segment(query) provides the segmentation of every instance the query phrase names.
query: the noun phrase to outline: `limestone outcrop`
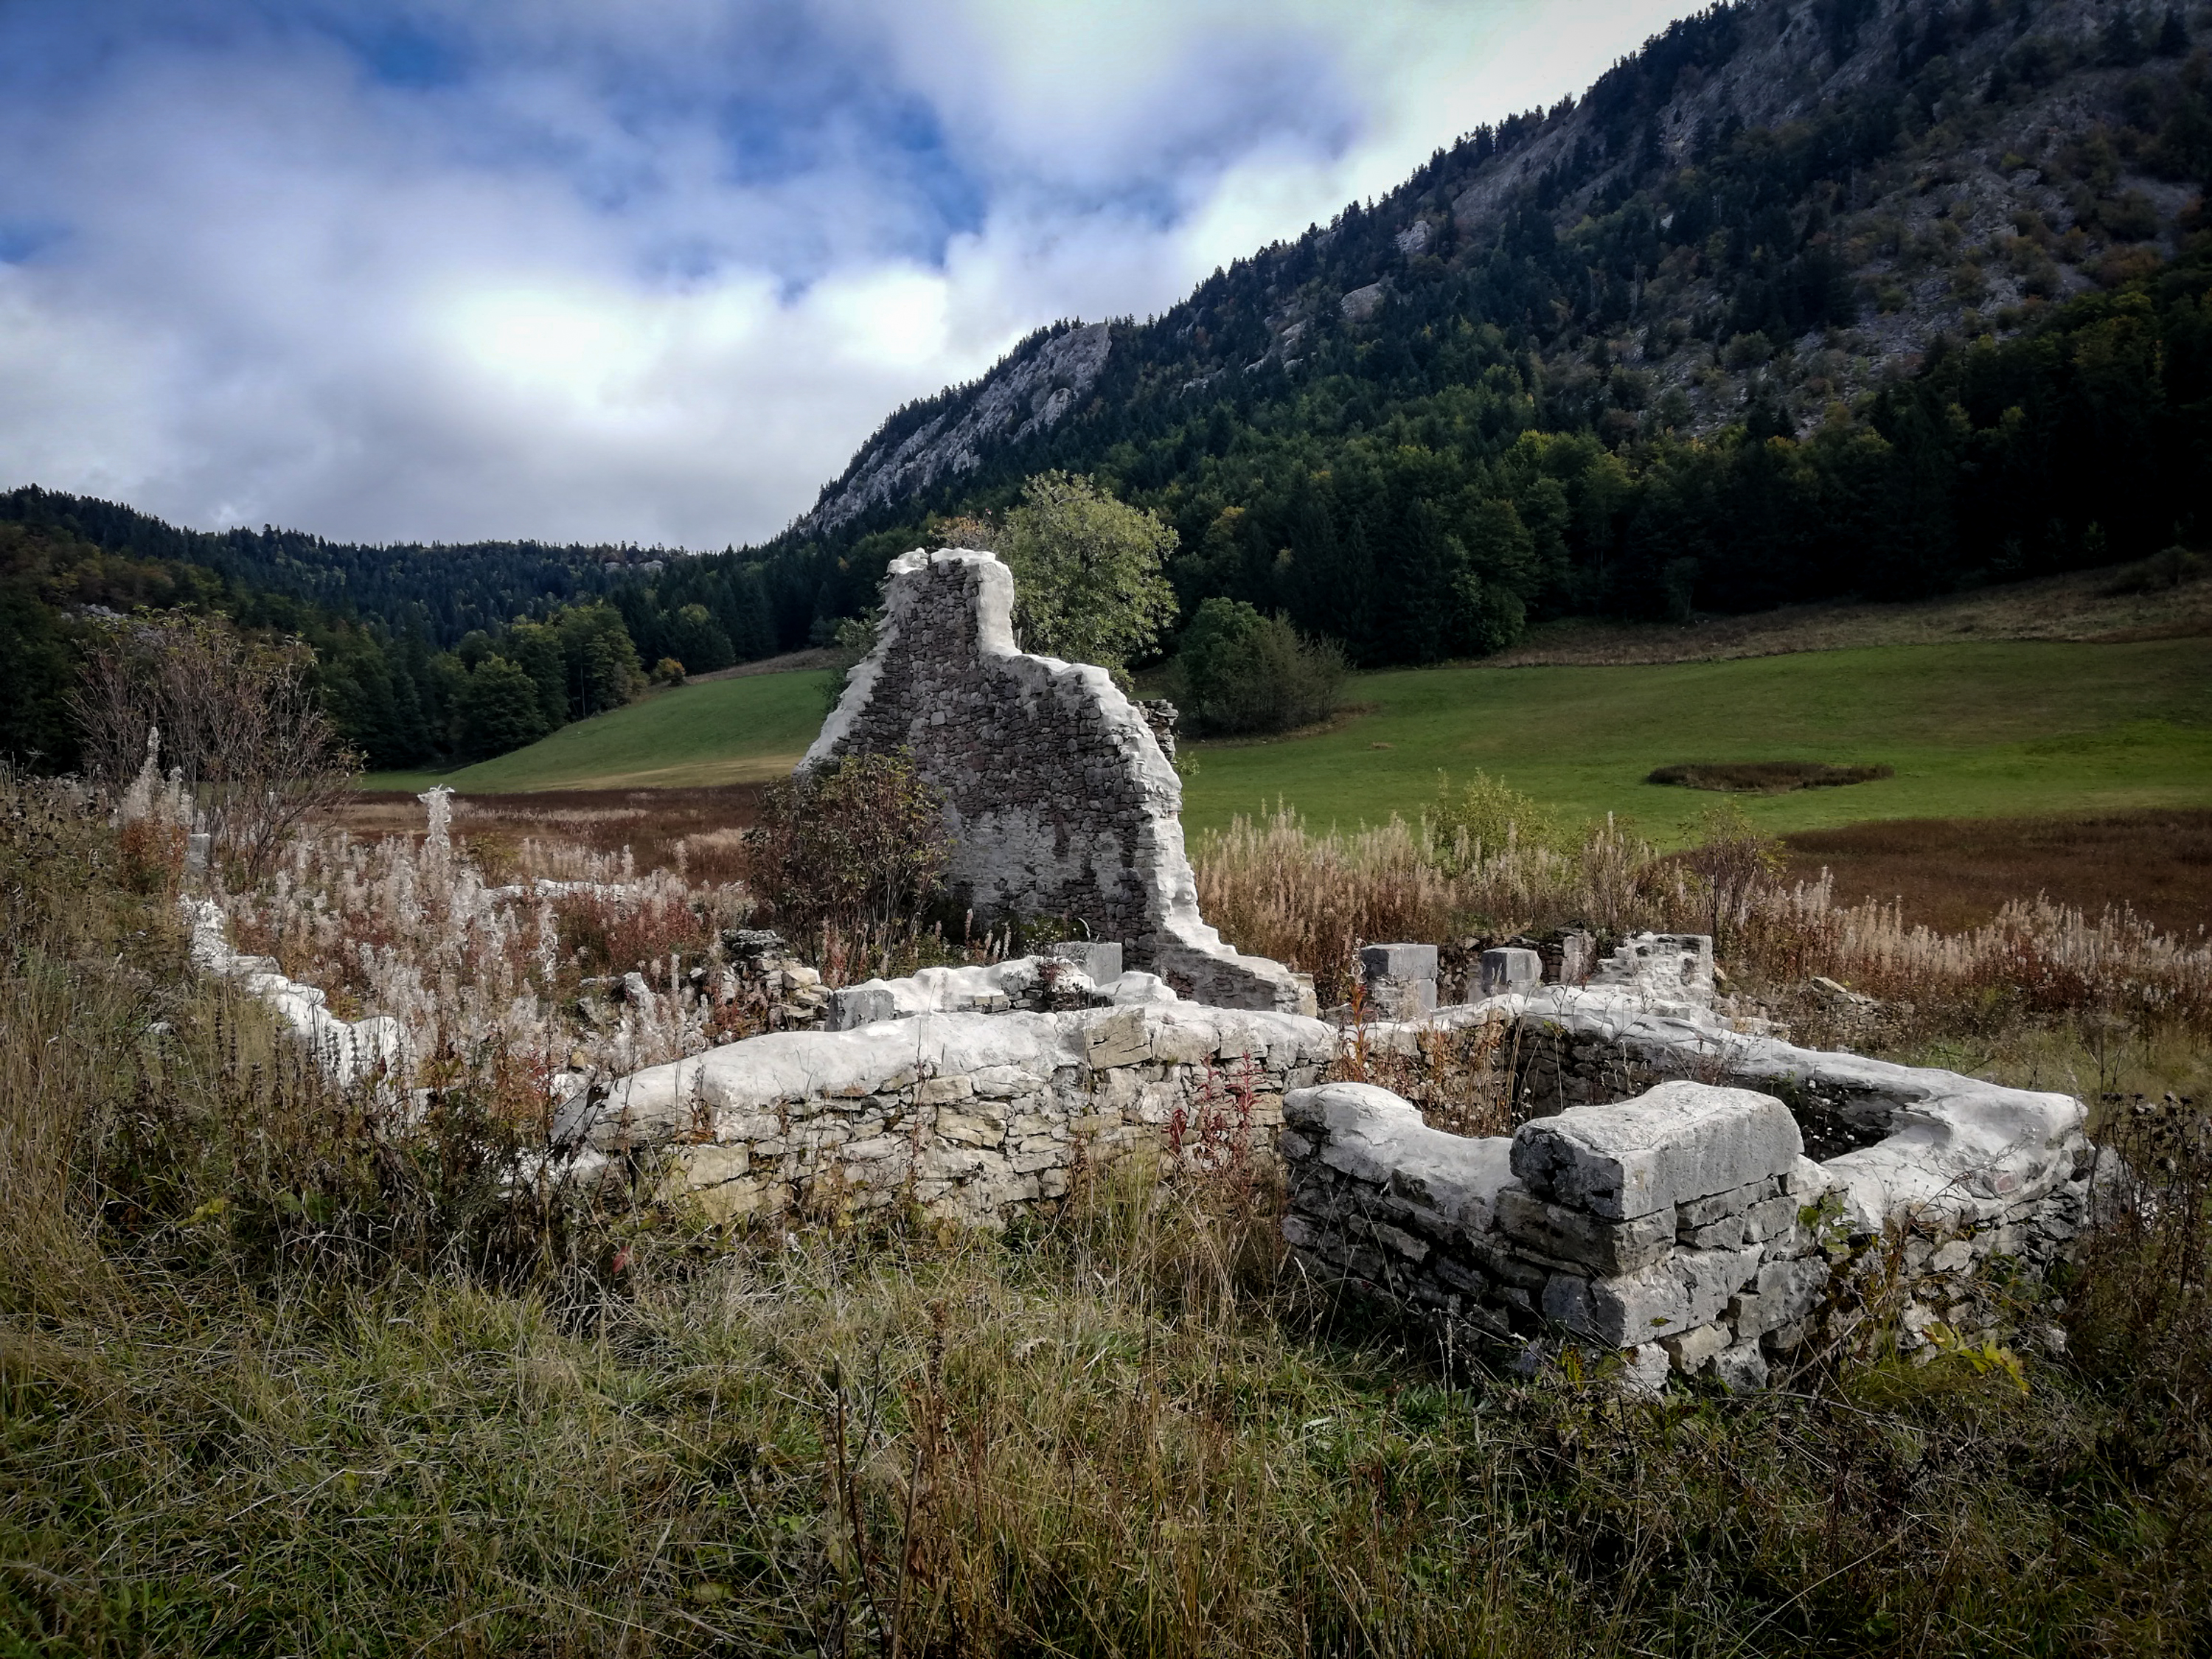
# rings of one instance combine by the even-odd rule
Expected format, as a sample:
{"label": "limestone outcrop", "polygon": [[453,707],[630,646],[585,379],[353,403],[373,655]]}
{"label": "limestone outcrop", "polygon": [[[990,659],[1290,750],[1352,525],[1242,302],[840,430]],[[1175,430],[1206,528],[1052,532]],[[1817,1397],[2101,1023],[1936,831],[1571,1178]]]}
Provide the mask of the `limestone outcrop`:
{"label": "limestone outcrop", "polygon": [[1311,1012],[1310,990],[1280,963],[1235,952],[1201,918],[1180,822],[1181,785],[1147,719],[1100,668],[1020,652],[1012,639],[1012,574],[991,553],[964,550],[916,550],[892,562],[884,586],[884,619],[875,649],[859,666],[800,766],[817,767],[848,754],[911,751],[921,775],[944,794],[954,848],[949,878],[979,916],[1042,915],[1078,917],[1100,939],[1121,942],[1130,966],[1158,974],[1184,995],[1218,1006]]}

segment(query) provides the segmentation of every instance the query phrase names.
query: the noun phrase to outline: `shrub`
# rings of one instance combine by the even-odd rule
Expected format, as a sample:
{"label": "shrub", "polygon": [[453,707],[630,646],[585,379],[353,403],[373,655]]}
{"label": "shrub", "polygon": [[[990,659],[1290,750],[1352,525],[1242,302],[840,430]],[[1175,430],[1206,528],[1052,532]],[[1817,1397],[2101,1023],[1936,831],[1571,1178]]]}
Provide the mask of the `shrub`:
{"label": "shrub", "polygon": [[911,924],[941,890],[951,847],[944,828],[942,797],[916,774],[910,754],[857,755],[799,775],[766,792],[748,851],[750,883],[787,927],[811,929],[826,924],[844,931],[885,935],[902,923]]}
{"label": "shrub", "polygon": [[307,817],[344,793],[357,763],[310,687],[315,653],[301,640],[249,638],[220,617],[141,615],[105,625],[86,653],[80,686],[70,699],[94,783],[118,794],[140,769],[157,731],[161,756],[179,779],[219,850],[234,861],[247,882],[259,878],[283,842]]}
{"label": "shrub", "polygon": [[1581,849],[1584,838],[1581,826],[1570,824],[1504,781],[1478,769],[1470,781],[1455,791],[1448,776],[1439,773],[1438,795],[1430,814],[1437,845],[1446,850],[1446,863],[1464,868],[1520,848],[1570,854]]}
{"label": "shrub", "polygon": [[1341,649],[1334,642],[1303,637],[1283,616],[1266,616],[1243,602],[1213,597],[1203,602],[1183,635],[1176,660],[1176,679],[1184,715],[1194,733],[1230,735],[1281,732],[1326,718],[1337,706],[1346,670]]}

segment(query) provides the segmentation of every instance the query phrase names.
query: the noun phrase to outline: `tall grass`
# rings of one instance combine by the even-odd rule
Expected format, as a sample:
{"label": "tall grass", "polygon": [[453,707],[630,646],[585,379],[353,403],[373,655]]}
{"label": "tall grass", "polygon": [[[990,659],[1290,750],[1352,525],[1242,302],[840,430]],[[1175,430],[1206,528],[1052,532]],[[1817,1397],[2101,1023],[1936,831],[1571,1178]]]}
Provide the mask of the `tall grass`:
{"label": "tall grass", "polygon": [[1838,903],[1831,880],[1792,881],[1755,872],[1718,892],[1697,856],[1664,856],[1610,821],[1593,827],[1580,843],[1522,840],[1510,827],[1491,846],[1442,832],[1428,819],[1316,834],[1292,812],[1281,811],[1202,838],[1194,856],[1202,910],[1238,947],[1276,957],[1313,974],[1324,1004],[1348,996],[1354,948],[1363,942],[1500,938],[1577,925],[1609,935],[1637,930],[1719,932],[1733,971],[1750,983],[1783,987],[1822,975],[1912,1009],[1922,1033],[1966,1018],[2092,1016],[2212,1033],[2212,941],[2175,939],[2119,908],[2094,916],[2033,896],[2013,901],[1989,924],[1954,934],[1907,924],[1896,905]]}
{"label": "tall grass", "polygon": [[468,1071],[495,1054],[550,1074],[574,1061],[619,1073],[696,1053],[749,1030],[749,1012],[719,947],[721,932],[750,915],[751,897],[738,882],[692,879],[683,860],[641,875],[627,853],[605,853],[556,838],[529,837],[498,849],[505,883],[493,886],[470,848],[451,837],[443,800],[434,803],[428,835],[360,837],[325,826],[294,838],[258,887],[219,895],[240,949],[275,956],[289,975],[323,989],[337,1012],[394,1016],[406,1027],[413,1050],[432,1071]]}

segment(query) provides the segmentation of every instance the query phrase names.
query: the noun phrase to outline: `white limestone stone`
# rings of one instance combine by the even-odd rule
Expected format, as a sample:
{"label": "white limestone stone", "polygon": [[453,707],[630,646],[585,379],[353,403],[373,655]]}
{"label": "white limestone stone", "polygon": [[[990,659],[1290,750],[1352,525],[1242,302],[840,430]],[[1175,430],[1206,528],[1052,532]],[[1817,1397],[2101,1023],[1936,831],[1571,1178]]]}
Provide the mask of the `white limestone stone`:
{"label": "white limestone stone", "polygon": [[1675,1248],[1675,1218],[1671,1209],[1624,1222],[1612,1222],[1533,1196],[1516,1181],[1500,1189],[1496,1202],[1497,1224],[1509,1237],[1541,1255],[1588,1268],[1601,1276],[1632,1273],[1667,1257]]}
{"label": "white limestone stone", "polygon": [[1308,1126],[1326,1146],[1322,1161],[1354,1178],[1390,1187],[1470,1236],[1486,1233],[1495,1226],[1498,1194],[1510,1181],[1510,1142],[1501,1137],[1475,1139],[1452,1135],[1428,1127],[1415,1108],[1389,1091],[1371,1085],[1342,1082],[1291,1091],[1283,1100],[1285,1123]]}
{"label": "white limestone stone", "polygon": [[1481,994],[1486,997],[1504,994],[1522,994],[1540,985],[1543,975],[1542,959],[1539,952],[1524,948],[1509,947],[1484,951],[1480,969]]}
{"label": "white limestone stone", "polygon": [[1613,1220],[1632,1219],[1789,1170],[1802,1152],[1802,1136],[1787,1108],[1779,1100],[1749,1091],[1671,1080],[1630,1103],[1577,1108],[1523,1124],[1514,1140],[1513,1170],[1536,1194]]}

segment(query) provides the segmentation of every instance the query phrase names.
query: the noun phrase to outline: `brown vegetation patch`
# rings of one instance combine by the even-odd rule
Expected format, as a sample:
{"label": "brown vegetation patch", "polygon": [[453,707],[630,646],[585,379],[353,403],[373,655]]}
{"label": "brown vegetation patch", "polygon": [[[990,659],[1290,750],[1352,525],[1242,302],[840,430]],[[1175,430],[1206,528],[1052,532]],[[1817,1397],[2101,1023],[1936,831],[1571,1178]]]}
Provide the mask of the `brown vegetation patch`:
{"label": "brown vegetation patch", "polygon": [[2212,811],[2174,810],[2045,818],[1894,820],[1798,833],[1785,838],[1793,876],[1809,878],[1828,867],[1839,903],[1873,899],[1901,903],[1905,921],[1951,933],[1989,923],[2006,902],[2041,893],[2052,902],[2096,915],[2108,907],[2132,907],[2137,915],[2166,933],[2189,938],[2212,926]]}
{"label": "brown vegetation patch", "polygon": [[1662,767],[1648,775],[1647,782],[1727,793],[1780,793],[1807,788],[1842,787],[1894,776],[1893,769],[1887,764],[1839,766],[1814,762],[1778,761],[1771,762],[1696,763]]}
{"label": "brown vegetation patch", "polygon": [[[628,848],[640,872],[684,867],[703,880],[739,879],[740,831],[757,822],[763,786],[756,782],[685,788],[550,791],[522,794],[456,794],[453,802],[454,835],[496,874],[501,850],[527,839],[573,841],[597,852],[617,854]],[[422,834],[424,808],[414,795],[403,792],[361,792],[337,811],[340,826],[358,835]]]}

